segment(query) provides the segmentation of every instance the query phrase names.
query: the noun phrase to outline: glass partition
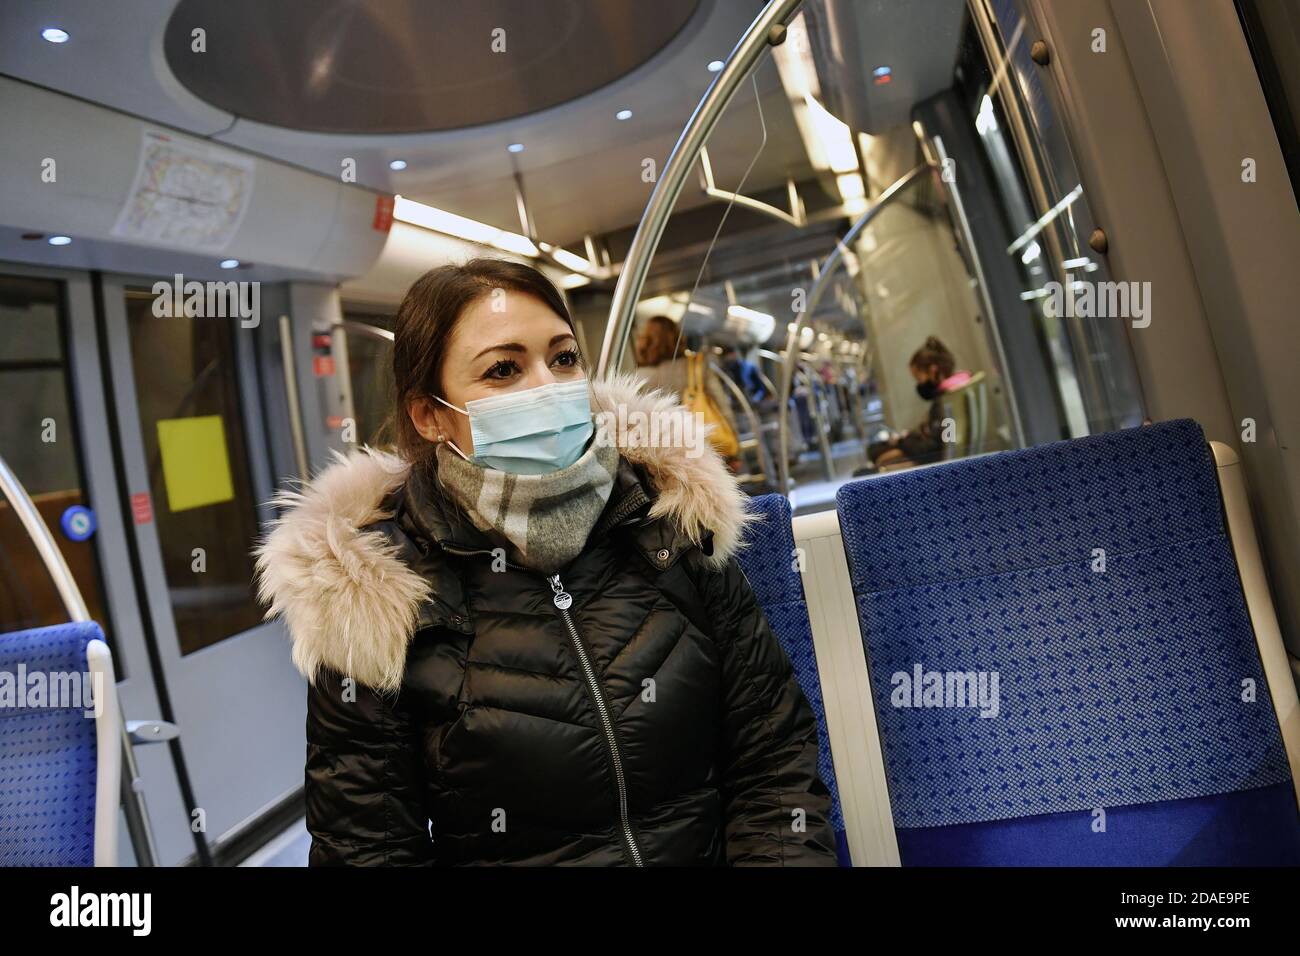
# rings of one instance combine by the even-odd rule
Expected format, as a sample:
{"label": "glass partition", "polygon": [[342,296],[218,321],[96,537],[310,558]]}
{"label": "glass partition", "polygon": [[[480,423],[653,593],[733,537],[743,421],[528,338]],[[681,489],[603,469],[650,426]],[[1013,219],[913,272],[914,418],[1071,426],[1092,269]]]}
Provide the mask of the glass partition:
{"label": "glass partition", "polygon": [[380,333],[392,333],[396,321],[393,315],[346,310],[343,332],[346,338],[347,369],[340,372],[350,377],[351,394],[356,425],[357,444],[382,445],[392,440],[389,418],[395,396],[392,369],[393,353],[392,340]]}
{"label": "glass partition", "polygon": [[[936,0],[926,5],[818,0],[797,7],[778,45],[764,43],[757,63],[713,121],[703,104],[694,121],[708,133],[678,194],[632,309],[635,325],[622,363],[662,386],[670,377],[655,367],[688,353],[705,352],[740,388],[758,421],[756,427],[734,391],[726,390],[739,424],[741,478],[759,468],[761,449],[777,460],[775,481],[749,483],[753,491],[785,487],[798,511],[831,507],[837,485],[857,477],[1138,424],[1143,410],[1123,320],[1098,321],[1072,310],[1084,285],[1106,281],[1104,256],[1088,246],[1092,224],[1063,133],[1041,92],[1025,96],[1016,28],[1017,4]],[[673,349],[656,353],[651,326],[671,322]],[[643,265],[629,260],[623,270],[631,286]],[[651,232],[657,213],[653,199],[642,229]]]}

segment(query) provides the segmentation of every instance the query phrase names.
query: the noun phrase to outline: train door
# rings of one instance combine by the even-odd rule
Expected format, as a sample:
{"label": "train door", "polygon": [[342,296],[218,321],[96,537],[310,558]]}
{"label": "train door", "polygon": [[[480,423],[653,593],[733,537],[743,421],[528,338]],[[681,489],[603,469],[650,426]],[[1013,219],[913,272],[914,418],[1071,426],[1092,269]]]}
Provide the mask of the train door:
{"label": "train door", "polygon": [[[205,309],[183,316],[171,294],[156,294],[154,277],[107,276],[99,282],[101,355],[107,400],[102,418],[119,452],[116,467],[124,508],[122,532],[132,551],[144,659],[128,661],[129,673],[151,672],[166,711],[180,729],[177,771],[187,804],[179,817],[155,811],[155,829],[169,833],[176,823],[202,831],[210,843],[224,840],[295,792],[302,784],[305,684],[293,668],[280,624],[265,622],[254,591],[252,550],[270,511],[274,482],[264,411],[254,336],[261,319],[240,318],[236,309]],[[184,841],[173,839],[162,851],[163,863],[178,862]],[[126,689],[123,699],[128,716],[148,707]]]}

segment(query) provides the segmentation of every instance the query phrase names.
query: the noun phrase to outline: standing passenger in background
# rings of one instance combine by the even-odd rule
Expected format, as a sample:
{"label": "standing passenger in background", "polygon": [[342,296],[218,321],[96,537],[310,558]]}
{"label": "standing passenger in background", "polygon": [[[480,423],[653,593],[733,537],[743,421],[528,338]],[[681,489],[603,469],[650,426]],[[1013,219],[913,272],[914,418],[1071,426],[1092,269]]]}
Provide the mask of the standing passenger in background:
{"label": "standing passenger in background", "polygon": [[312,866],[584,865],[835,866],[829,792],[817,773],[818,739],[811,709],[734,555],[750,517],[742,494],[712,449],[630,440],[613,423],[636,416],[662,416],[664,435],[686,435],[680,407],[663,408],[631,376],[589,383],[566,302],[543,275],[523,263],[481,259],[429,271],[409,289],[397,315],[393,358],[398,454],[358,450],[279,502],[284,510],[259,551],[260,595],[288,624],[295,662],[307,677],[306,817]]}
{"label": "standing passenger in background", "polygon": [[756,363],[748,359],[733,345],[729,345],[724,348],[722,358],[722,367],[743,390],[751,402],[756,403],[762,401],[766,396],[766,390]]}

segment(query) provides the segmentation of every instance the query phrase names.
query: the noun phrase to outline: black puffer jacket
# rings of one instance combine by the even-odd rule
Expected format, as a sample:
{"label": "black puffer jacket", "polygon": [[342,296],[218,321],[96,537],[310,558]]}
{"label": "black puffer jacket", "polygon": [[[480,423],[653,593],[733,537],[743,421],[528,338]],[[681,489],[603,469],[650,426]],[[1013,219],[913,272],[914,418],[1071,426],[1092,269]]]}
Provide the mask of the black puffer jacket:
{"label": "black puffer jacket", "polygon": [[[811,711],[733,555],[746,524],[743,499],[713,452],[691,459],[681,448],[624,449],[614,491],[582,554],[559,574],[573,606],[562,612],[544,575],[493,561],[493,543],[440,494],[435,479],[386,455],[359,453],[327,470],[290,507],[258,553],[262,594],[289,625],[296,663],[310,677],[306,787],[312,865],[836,865],[827,790],[816,774],[817,740]],[[622,380],[593,387],[596,409],[622,406],[664,413],[668,404]]]}

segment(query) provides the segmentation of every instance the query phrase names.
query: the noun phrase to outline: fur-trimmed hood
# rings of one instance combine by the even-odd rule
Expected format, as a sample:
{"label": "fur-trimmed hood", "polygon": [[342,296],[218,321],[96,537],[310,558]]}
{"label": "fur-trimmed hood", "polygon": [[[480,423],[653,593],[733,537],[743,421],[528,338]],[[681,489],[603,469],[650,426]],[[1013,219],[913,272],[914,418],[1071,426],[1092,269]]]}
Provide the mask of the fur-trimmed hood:
{"label": "fur-trimmed hood", "polygon": [[[299,491],[280,492],[274,502],[282,512],[256,549],[258,593],[270,616],[282,615],[291,636],[295,666],[311,681],[323,665],[381,690],[397,690],[403,677],[407,646],[419,620],[421,607],[435,595],[432,582],[411,568],[382,531],[365,528],[392,516],[383,511],[384,499],[405,483],[410,465],[395,455],[367,448],[341,456]],[[648,517],[668,521],[697,546],[712,537],[711,564],[722,565],[742,544],[744,528],[755,517],[747,510],[747,499],[723,463],[674,396],[649,390],[633,375],[591,383],[592,411],[615,439],[623,457],[644,470],[656,492]]]}

